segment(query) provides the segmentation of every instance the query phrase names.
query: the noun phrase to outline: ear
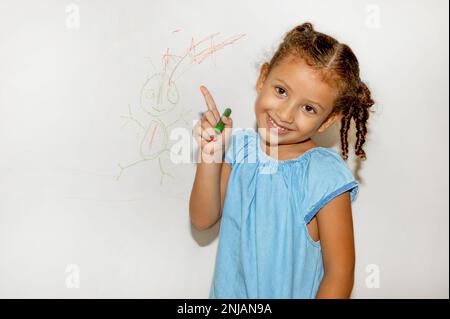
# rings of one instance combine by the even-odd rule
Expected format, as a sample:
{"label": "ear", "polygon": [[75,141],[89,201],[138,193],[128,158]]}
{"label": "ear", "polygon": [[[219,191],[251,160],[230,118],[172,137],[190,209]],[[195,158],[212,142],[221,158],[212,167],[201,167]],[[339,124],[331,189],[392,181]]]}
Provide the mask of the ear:
{"label": "ear", "polygon": [[340,113],[334,113],[330,115],[319,128],[318,131],[320,133],[324,132],[329,127],[338,120],[339,120],[342,118],[342,114]]}
{"label": "ear", "polygon": [[262,88],[268,73],[269,65],[268,63],[264,63],[261,67],[259,76],[256,83],[256,90],[258,94]]}

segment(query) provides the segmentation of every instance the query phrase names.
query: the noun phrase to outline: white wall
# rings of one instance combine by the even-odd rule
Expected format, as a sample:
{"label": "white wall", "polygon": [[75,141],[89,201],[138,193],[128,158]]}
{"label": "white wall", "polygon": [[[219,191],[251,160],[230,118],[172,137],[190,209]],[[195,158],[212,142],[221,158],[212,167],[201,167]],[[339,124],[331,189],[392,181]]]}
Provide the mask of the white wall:
{"label": "white wall", "polygon": [[[191,228],[188,215],[188,201],[195,171],[195,163],[175,164],[167,153],[157,152],[176,143],[164,137],[177,127],[189,131],[206,107],[198,86],[205,84],[214,95],[219,108],[232,107],[235,127],[252,127],[254,123],[255,84],[259,63],[270,57],[285,32],[305,21],[311,21],[317,30],[328,33],[351,46],[360,60],[361,76],[371,88],[377,104],[371,119],[366,149],[369,159],[357,167],[353,157],[348,161],[361,183],[360,195],[353,208],[357,254],[357,264],[353,298],[448,298],[448,104],[448,1],[169,1],[14,1],[0,2],[0,213],[0,297],[115,298],[207,298],[213,272],[218,227],[200,233]],[[193,59],[194,51],[179,64],[172,79],[175,85],[157,106],[169,111],[160,116],[150,111],[153,87],[156,98],[162,73],[170,74],[180,58],[171,60],[164,71],[163,53],[183,55],[195,43],[198,64]],[[336,126],[319,140],[323,145],[339,148]],[[124,170],[118,180],[119,168],[147,158]],[[371,287],[374,277],[379,274],[379,287]],[[126,119],[130,108],[135,120]],[[171,126],[186,111],[185,117]]]}

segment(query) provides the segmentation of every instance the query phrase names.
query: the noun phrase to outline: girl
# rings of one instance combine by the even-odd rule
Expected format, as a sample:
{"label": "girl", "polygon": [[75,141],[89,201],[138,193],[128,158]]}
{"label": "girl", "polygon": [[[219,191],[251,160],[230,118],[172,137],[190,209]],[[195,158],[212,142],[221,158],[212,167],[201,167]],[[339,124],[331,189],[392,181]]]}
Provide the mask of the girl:
{"label": "girl", "polygon": [[[351,49],[328,35],[315,31],[311,23],[305,23],[288,32],[269,63],[263,63],[256,85],[257,96],[255,110],[258,132],[251,130],[232,130],[232,119],[224,117],[225,131],[217,135],[213,130],[220,118],[213,99],[205,87],[200,87],[209,109],[193,129],[193,134],[201,147],[201,160],[197,169],[190,200],[190,220],[197,229],[209,228],[221,219],[219,241],[210,298],[349,298],[352,291],[355,259],[351,204],[356,199],[359,187],[345,161],[348,156],[347,135],[351,119],[356,123],[356,155],[362,159],[366,157],[363,147],[365,140],[370,107],[374,104],[368,88],[360,79],[358,61]],[[311,138],[317,133],[323,132],[338,119],[342,120],[340,134],[343,160],[332,148],[319,147]],[[224,163],[220,160],[225,151]]]}

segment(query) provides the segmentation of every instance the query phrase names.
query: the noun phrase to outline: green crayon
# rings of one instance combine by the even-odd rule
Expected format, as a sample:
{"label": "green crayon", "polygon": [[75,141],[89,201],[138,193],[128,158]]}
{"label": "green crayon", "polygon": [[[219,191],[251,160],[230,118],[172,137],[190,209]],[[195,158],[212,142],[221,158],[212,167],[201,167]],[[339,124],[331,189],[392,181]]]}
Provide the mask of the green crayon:
{"label": "green crayon", "polygon": [[[218,133],[220,133],[222,132],[224,127],[224,124],[221,117],[220,120],[216,126],[215,129]],[[224,116],[229,117],[231,113],[231,109],[230,108],[226,108],[222,116]]]}

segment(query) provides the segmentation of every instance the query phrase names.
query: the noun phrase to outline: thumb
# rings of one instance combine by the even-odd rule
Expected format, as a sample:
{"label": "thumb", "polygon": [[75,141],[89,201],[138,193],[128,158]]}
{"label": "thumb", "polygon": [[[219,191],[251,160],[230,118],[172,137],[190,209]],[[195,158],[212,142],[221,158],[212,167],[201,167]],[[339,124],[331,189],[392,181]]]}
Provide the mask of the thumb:
{"label": "thumb", "polygon": [[224,122],[224,127],[229,127],[230,129],[233,125],[233,123],[232,118],[224,116],[223,117],[222,121]]}
{"label": "thumb", "polygon": [[232,134],[232,130],[233,122],[232,118],[224,116],[222,121],[224,122],[224,130],[223,132],[225,145],[227,145],[227,143],[229,139]]}

